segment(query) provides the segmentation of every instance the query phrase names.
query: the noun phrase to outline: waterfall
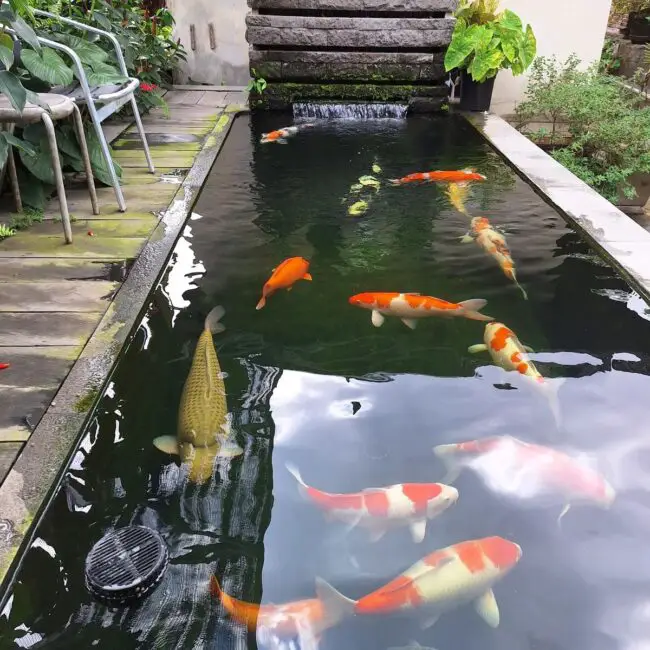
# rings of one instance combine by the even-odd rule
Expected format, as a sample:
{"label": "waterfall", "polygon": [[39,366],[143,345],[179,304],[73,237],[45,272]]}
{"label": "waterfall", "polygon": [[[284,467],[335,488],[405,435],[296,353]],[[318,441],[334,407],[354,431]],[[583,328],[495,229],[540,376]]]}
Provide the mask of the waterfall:
{"label": "waterfall", "polygon": [[407,104],[367,103],[346,103],[342,104],[328,103],[293,103],[293,113],[295,118],[342,119],[355,119],[359,120],[376,119],[402,119],[406,117]]}

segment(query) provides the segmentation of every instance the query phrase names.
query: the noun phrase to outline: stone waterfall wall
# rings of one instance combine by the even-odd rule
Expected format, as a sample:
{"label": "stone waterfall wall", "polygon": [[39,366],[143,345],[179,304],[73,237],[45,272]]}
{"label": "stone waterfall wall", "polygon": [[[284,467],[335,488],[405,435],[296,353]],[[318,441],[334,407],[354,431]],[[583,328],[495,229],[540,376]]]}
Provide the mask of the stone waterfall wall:
{"label": "stone waterfall wall", "polygon": [[448,96],[443,65],[444,54],[450,41],[454,25],[452,14],[459,0],[248,0],[250,11],[246,19],[251,71],[266,79],[268,86],[261,98],[253,98],[252,104],[279,110],[299,101],[341,101],[408,102],[410,111],[423,112],[438,110]]}

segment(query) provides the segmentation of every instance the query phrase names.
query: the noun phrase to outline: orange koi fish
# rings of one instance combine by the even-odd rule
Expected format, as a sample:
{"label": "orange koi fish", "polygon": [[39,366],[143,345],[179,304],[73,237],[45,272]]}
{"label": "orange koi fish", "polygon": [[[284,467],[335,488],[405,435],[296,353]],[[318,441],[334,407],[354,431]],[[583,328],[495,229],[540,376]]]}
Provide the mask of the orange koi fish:
{"label": "orange koi fish", "polygon": [[566,514],[571,506],[586,503],[609,509],[617,494],[613,488],[601,474],[569,455],[548,447],[527,443],[510,436],[497,436],[484,439],[436,446],[432,451],[443,462],[447,469],[446,481],[453,482],[466,466],[481,474],[492,488],[520,499],[527,497],[537,498],[541,497],[562,498],[564,507],[560,519]]}
{"label": "orange koi fish", "polygon": [[500,615],[492,586],[506,575],[520,560],[523,552],[518,545],[501,537],[489,537],[484,539],[465,541],[433,552],[389,583],[358,601],[355,612],[359,614],[381,614],[413,610],[426,612],[428,617],[421,622],[423,629],[432,626],[443,612],[465,603],[473,602],[476,611],[493,629],[499,625]]}
{"label": "orange koi fish", "polygon": [[303,128],[309,128],[315,126],[312,124],[305,124],[298,126],[292,126],[272,131],[272,132],[262,134],[261,143],[265,143],[276,142],[280,144],[286,144],[287,138],[296,134]]}
{"label": "orange koi fish", "polygon": [[355,601],[348,599],[323,580],[316,578],[316,598],[292,602],[281,605],[258,605],[233,598],[222,590],[216,577],[212,574],[210,584],[210,591],[212,595],[219,598],[226,611],[236,620],[246,626],[249,631],[257,631],[267,635],[271,634],[284,639],[289,639],[306,633],[316,640],[325,631],[354,613]]}
{"label": "orange koi fish", "polygon": [[301,493],[323,510],[332,518],[353,525],[358,525],[370,529],[371,541],[378,541],[389,529],[400,526],[409,526],[414,543],[421,543],[425,537],[427,520],[433,519],[455,503],[458,498],[458,491],[453,487],[436,483],[424,484],[398,484],[383,488],[369,488],[357,493],[339,494],[331,494],[306,485],[297,469],[288,465],[287,468],[298,481]]}
{"label": "orange koi fish", "polygon": [[484,217],[474,217],[471,222],[471,230],[461,239],[464,243],[475,241],[481,248],[495,259],[507,278],[513,281],[523,294],[524,299],[528,299],[527,293],[522,286],[518,283],[515,272],[515,265],[505,237],[503,234],[493,229],[488,219]]}
{"label": "orange koi fish", "polygon": [[389,182],[394,185],[401,185],[416,182],[436,182],[455,183],[473,181],[483,181],[487,180],[486,176],[482,175],[471,169],[466,169],[458,171],[441,171],[421,172],[413,173],[398,179],[390,179]]}
{"label": "orange koi fish", "polygon": [[256,307],[257,311],[261,309],[265,306],[267,298],[280,289],[284,289],[291,290],[295,282],[302,279],[312,282],[312,277],[308,272],[310,262],[302,257],[293,257],[285,260],[277,267],[273,271],[272,275],[263,287],[262,296]]}
{"label": "orange koi fish", "polygon": [[494,322],[486,325],[484,335],[484,343],[471,346],[467,351],[474,353],[488,351],[494,363],[507,371],[515,371],[530,380],[544,393],[547,398],[557,424],[560,425],[560,419],[559,404],[557,398],[557,391],[563,381],[556,380],[554,387],[544,378],[527,355],[527,352],[534,352],[531,348],[522,344],[517,337],[515,333],[502,323]]}
{"label": "orange koi fish", "polygon": [[431,296],[423,296],[418,293],[391,293],[371,292],[354,295],[349,300],[350,304],[372,310],[372,324],[376,327],[380,327],[385,321],[384,315],[399,317],[405,325],[411,329],[415,329],[418,319],[436,316],[451,317],[463,317],[471,320],[486,321],[493,321],[493,317],[482,314],[480,311],[488,302],[482,299],[467,300],[459,303],[451,303]]}

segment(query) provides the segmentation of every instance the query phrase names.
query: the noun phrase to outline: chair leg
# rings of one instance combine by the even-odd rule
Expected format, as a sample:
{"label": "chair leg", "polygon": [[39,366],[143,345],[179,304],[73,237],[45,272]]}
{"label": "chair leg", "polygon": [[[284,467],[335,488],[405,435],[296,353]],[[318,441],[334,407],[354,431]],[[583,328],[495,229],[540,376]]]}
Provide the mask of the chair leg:
{"label": "chair leg", "polygon": [[23,212],[23,207],[17,175],[15,161],[13,151],[13,147],[9,144],[8,159],[7,163],[9,178],[15,202],[16,212],[21,213]]}
{"label": "chair leg", "polygon": [[141,138],[147,163],[150,173],[155,173],[155,168],[150,153],[148,143],[135,97],[132,95],[131,102],[137,128]]}
{"label": "chair leg", "polygon": [[66,244],[72,244],[72,234],[66,196],[63,181],[63,177],[54,127],[54,125],[48,113],[42,112],[42,118],[46,131],[48,139],[59,201]]}
{"label": "chair leg", "polygon": [[88,190],[89,190],[93,214],[97,216],[100,212],[97,197],[92,168],[88,151],[81,115],[78,107],[75,103],[73,114],[73,119],[83,159],[85,172],[87,177]]}
{"label": "chair leg", "polygon": [[94,103],[91,100],[87,105],[93,124],[97,136],[101,147],[104,158],[107,164],[108,170],[111,177],[111,181],[117,201],[119,210],[124,213],[127,208],[123,195],[120,184],[113,162],[109,147],[104,135],[97,113]]}

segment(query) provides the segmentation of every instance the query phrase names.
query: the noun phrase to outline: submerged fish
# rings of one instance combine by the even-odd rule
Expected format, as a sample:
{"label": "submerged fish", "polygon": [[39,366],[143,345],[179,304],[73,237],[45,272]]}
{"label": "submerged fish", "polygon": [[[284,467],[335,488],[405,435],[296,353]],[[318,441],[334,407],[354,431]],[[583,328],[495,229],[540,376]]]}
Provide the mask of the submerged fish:
{"label": "submerged fish", "polygon": [[222,590],[216,577],[211,575],[210,590],[212,595],[219,598],[226,611],[236,620],[246,626],[248,630],[285,639],[292,638],[305,633],[317,640],[325,631],[354,613],[355,601],[348,599],[323,580],[316,578],[316,598],[296,601],[280,605],[260,605],[239,600],[228,595]]}
{"label": "submerged fish", "polygon": [[276,143],[284,144],[287,142],[287,138],[296,134],[303,128],[309,128],[315,126],[312,124],[304,124],[297,126],[292,126],[272,131],[272,132],[262,134],[261,143],[278,142]]}
{"label": "submerged fish", "polygon": [[505,237],[503,234],[493,229],[488,219],[484,217],[474,217],[471,223],[471,230],[461,239],[464,243],[475,241],[486,252],[495,259],[507,278],[513,281],[523,294],[524,299],[528,299],[527,293],[524,289],[518,282],[515,271],[515,265]]}
{"label": "submerged fish", "polygon": [[310,262],[302,257],[293,257],[285,260],[277,267],[273,271],[271,276],[268,281],[263,285],[262,296],[256,307],[257,311],[261,309],[266,305],[266,299],[280,289],[286,289],[290,291],[297,280],[303,280],[312,281],[312,277],[308,272]]}
{"label": "submerged fish", "polygon": [[426,612],[422,623],[423,629],[432,626],[444,611],[473,601],[476,612],[494,629],[499,625],[500,617],[498,606],[492,589],[493,585],[504,577],[520,560],[522,552],[518,545],[501,537],[489,537],[481,539],[466,541],[435,551],[384,586],[359,600],[355,611],[359,614],[381,614],[414,610]]}
{"label": "submerged fish", "polygon": [[333,494],[318,490],[305,484],[296,468],[288,465],[287,469],[298,481],[302,493],[334,519],[369,529],[372,541],[377,541],[391,528],[406,526],[410,528],[414,543],[421,543],[425,537],[427,520],[433,519],[455,503],[458,498],[458,491],[453,487],[437,483],[423,484],[399,484],[381,488],[369,488],[357,493]]}
{"label": "submerged fish", "polygon": [[431,296],[423,296],[418,293],[391,293],[371,292],[354,295],[349,300],[350,304],[372,310],[372,322],[375,327],[380,327],[384,322],[386,315],[398,317],[409,329],[415,329],[418,319],[436,316],[451,317],[463,317],[471,320],[486,321],[492,321],[492,317],[482,314],[479,310],[486,306],[487,301],[480,299],[467,300],[459,303],[451,303]]}
{"label": "submerged fish", "polygon": [[452,205],[461,213],[469,216],[465,204],[469,191],[469,185],[466,181],[462,183],[450,183],[447,189],[447,195]]}
{"label": "submerged fish", "polygon": [[166,453],[179,455],[182,462],[189,464],[189,480],[195,483],[204,483],[212,477],[214,462],[218,457],[231,458],[242,454],[243,450],[232,440],[224,382],[211,334],[221,332],[225,329],[220,321],[225,312],[222,306],[216,306],[206,317],[203,331],[197,343],[190,371],[183,389],[179,409],[177,437],[163,436],[156,438],[153,442],[156,447]]}
{"label": "submerged fish", "polygon": [[515,371],[529,380],[545,395],[557,424],[560,425],[560,416],[557,392],[564,380],[556,380],[553,385],[542,376],[528,356],[526,352],[533,352],[532,348],[525,346],[520,342],[515,333],[502,323],[494,322],[486,325],[484,335],[484,343],[471,346],[468,350],[471,354],[488,351],[494,363],[507,371]]}
{"label": "submerged fish", "polygon": [[453,482],[464,468],[470,468],[479,473],[494,490],[519,498],[560,497],[564,507],[561,517],[568,511],[571,505],[586,503],[609,508],[615,499],[616,494],[613,488],[601,474],[567,454],[548,447],[527,443],[510,436],[496,436],[483,439],[451,444],[439,445],[433,448],[434,453],[444,464],[447,470],[445,481]]}
{"label": "submerged fish", "polygon": [[473,181],[483,181],[487,180],[486,176],[478,173],[471,169],[466,169],[457,171],[441,171],[419,172],[413,173],[398,179],[390,179],[390,183],[394,185],[400,185],[415,182],[442,182],[453,183]]}

